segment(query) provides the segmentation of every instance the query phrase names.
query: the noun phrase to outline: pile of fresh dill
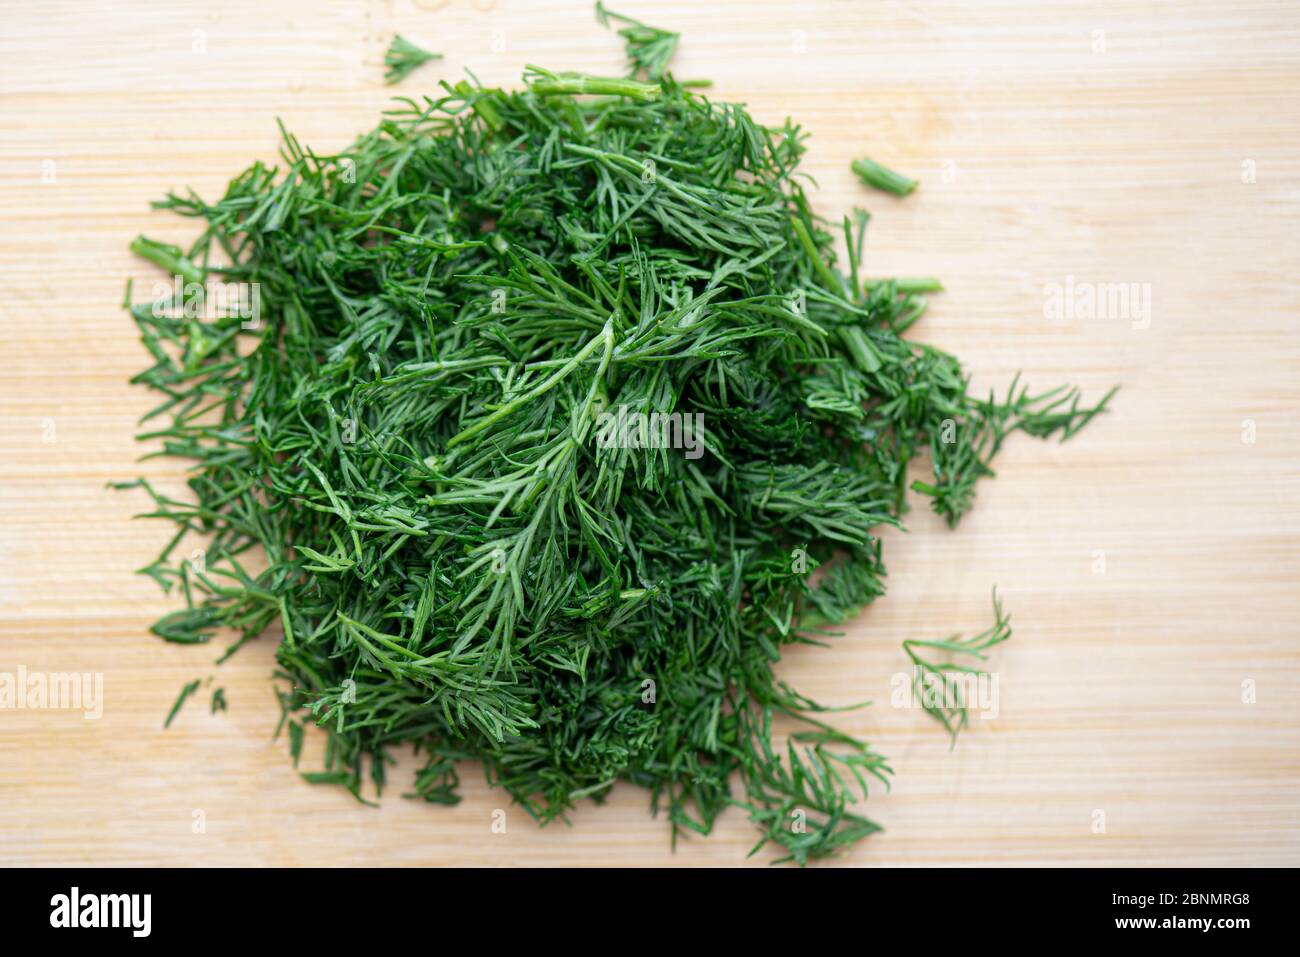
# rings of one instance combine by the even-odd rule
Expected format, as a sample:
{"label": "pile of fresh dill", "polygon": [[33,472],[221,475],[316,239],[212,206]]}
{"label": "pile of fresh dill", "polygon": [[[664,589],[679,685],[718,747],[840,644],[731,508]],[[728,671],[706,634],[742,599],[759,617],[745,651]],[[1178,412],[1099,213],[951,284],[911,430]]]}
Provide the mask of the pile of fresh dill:
{"label": "pile of fresh dill", "polygon": [[[805,143],[799,126],[762,127],[737,104],[713,102],[665,72],[678,36],[597,9],[620,24],[633,70],[623,79],[529,70],[519,92],[459,82],[434,99],[400,99],[379,125],[336,156],[313,153],[285,134],[282,171],[255,162],[212,204],[191,193],[156,204],[207,224],[189,251],[140,238],[134,249],[183,281],[168,303],[128,304],[154,362],[134,380],[161,391],[160,454],[193,459],[186,498],[164,496],[140,481],[177,534],[147,572],[187,603],[153,628],[171,642],[203,642],[230,628],[241,643],[278,627],[281,695],[296,761],[308,719],[328,732],[324,770],[304,776],[361,791],[366,773],[381,787],[394,748],[412,744],[426,758],[413,792],[431,802],[457,802],[457,762],[471,759],[542,823],[626,780],[647,789],[678,832],[707,833],[726,806],[743,806],[762,836],[803,864],[879,829],[851,807],[890,772],[883,756],[819,719],[820,708],[773,674],[784,644],[815,641],[884,592],[878,526],[896,525],[906,508],[909,462],[926,456],[932,475],[910,485],[955,525],[1008,433],[1070,436],[1106,404],[1081,409],[1074,390],[977,398],[954,357],[900,336],[920,316],[931,281],[867,281],[860,273],[865,213],[845,220],[846,268],[839,268],[835,236],[812,212],[796,171]],[[968,641],[908,643],[920,676],[966,667],[928,661],[918,649],[978,653],[1010,634],[1000,609],[992,629]],[[195,305],[215,282],[255,290],[259,310],[212,313]],[[773,715],[798,723],[785,749],[772,744]],[[187,535],[203,541],[202,560],[174,556]],[[963,709],[930,709],[955,732]]]}

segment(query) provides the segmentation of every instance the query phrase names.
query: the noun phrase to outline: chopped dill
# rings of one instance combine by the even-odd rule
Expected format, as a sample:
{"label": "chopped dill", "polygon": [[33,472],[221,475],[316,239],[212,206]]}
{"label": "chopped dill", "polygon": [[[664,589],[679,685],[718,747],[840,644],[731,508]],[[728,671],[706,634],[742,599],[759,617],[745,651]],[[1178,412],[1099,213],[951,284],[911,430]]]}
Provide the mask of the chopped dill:
{"label": "chopped dill", "polygon": [[[184,497],[136,481],[176,533],[145,572],[186,601],[153,628],[168,641],[199,644],[233,632],[230,650],[266,633],[277,637],[279,694],[296,766],[307,720],[325,732],[324,766],[306,781],[380,790],[395,748],[414,746],[424,760],[409,795],[445,805],[459,801],[456,763],[473,759],[539,823],[560,819],[581,799],[601,801],[618,781],[644,788],[677,837],[709,833],[722,811],[739,805],[783,861],[822,858],[880,829],[857,805],[892,774],[885,757],[824,721],[827,710],[786,685],[773,670],[787,644],[818,642],[885,592],[880,528],[902,524],[910,489],[956,525],[1008,434],[1068,437],[1104,408],[1065,388],[1034,394],[1015,383],[1005,400],[974,396],[956,358],[903,337],[940,283],[931,279],[863,280],[864,212],[833,229],[813,213],[798,170],[806,135],[794,122],[765,127],[738,105],[708,100],[667,71],[678,37],[597,8],[627,41],[631,75],[610,79],[530,68],[519,91],[445,82],[436,97],[398,99],[379,125],[336,156],[309,151],[286,132],[279,169],[256,161],[211,202],[187,191],[156,204],[204,225],[188,251],[139,238],[135,251],[188,281],[256,290],[260,313],[128,306],[152,361],[134,380],[161,393],[143,437],[192,462]],[[698,447],[599,440],[614,413],[630,421],[699,421]],[[927,654],[981,655],[1010,633],[999,605],[993,629],[973,639],[905,644],[918,669],[952,674]],[[405,75],[417,57],[395,41],[390,68]],[[185,538],[204,542],[202,564],[180,556]],[[928,479],[909,483],[910,463],[929,458]],[[963,709],[933,714],[955,734]],[[773,722],[792,730],[778,747]]]}

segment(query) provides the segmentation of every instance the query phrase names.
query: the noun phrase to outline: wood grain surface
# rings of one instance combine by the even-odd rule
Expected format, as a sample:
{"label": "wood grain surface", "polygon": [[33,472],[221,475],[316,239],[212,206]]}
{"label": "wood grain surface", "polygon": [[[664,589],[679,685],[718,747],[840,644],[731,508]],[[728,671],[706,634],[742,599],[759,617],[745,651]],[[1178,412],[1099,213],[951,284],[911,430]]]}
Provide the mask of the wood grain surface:
{"label": "wood grain surface", "polygon": [[[828,648],[797,649],[779,667],[793,686],[829,704],[876,700],[841,721],[892,758],[896,783],[865,809],[887,829],[839,860],[851,864],[1300,865],[1300,5],[1295,2],[699,2],[624,0],[615,8],[684,33],[677,74],[713,77],[717,97],[745,101],[766,122],[792,115],[812,134],[806,168],[819,182],[818,211],[836,217],[856,203],[872,209],[868,269],[874,275],[941,275],[947,285],[916,334],[962,356],[979,387],[1004,387],[1020,368],[1034,385],[1073,381],[1093,396],[1122,383],[1113,411],[1066,445],[1014,440],[967,521],[951,532],[925,510],[885,543],[890,592]],[[414,74],[399,91],[418,95],[469,67],[487,84],[515,84],[525,63],[608,74],[621,68],[621,43],[596,25],[590,3],[437,2],[6,3],[0,33],[0,671],[102,673],[103,716],[93,721],[72,710],[0,710],[0,864],[532,864],[738,865],[754,837],[742,812],[729,812],[713,836],[669,847],[667,823],[649,818],[645,793],[620,785],[605,806],[583,805],[569,823],[540,829],[467,765],[463,803],[448,810],[401,799],[413,762],[405,758],[378,810],[298,779],[273,733],[272,636],[216,668],[218,649],[166,646],[146,629],[177,602],[131,571],[149,562],[168,534],[161,524],[130,520],[146,500],[104,486],[144,473],[166,490],[184,489],[180,462],[137,462],[136,421],[154,399],[126,382],[146,361],[121,301],[125,278],[159,278],[126,250],[136,233],[187,242],[194,224],[148,208],[149,201],[188,185],[210,198],[253,158],[274,158],[277,116],[306,143],[330,152],[372,126],[393,90],[382,85],[382,54],[394,31],[448,56]],[[891,706],[891,677],[906,669],[900,641],[985,627],[994,583],[1012,614],[1016,637],[997,652],[999,716],[977,721],[954,749],[922,711]],[[1049,290],[1071,282],[1076,290],[1120,282],[1150,293],[1150,315],[1052,319]],[[867,154],[923,180],[907,201],[865,191],[847,167]],[[211,716],[206,686],[165,733],[161,724],[181,685],[196,676],[226,689],[230,711]],[[506,810],[506,833],[491,830],[494,809]]]}

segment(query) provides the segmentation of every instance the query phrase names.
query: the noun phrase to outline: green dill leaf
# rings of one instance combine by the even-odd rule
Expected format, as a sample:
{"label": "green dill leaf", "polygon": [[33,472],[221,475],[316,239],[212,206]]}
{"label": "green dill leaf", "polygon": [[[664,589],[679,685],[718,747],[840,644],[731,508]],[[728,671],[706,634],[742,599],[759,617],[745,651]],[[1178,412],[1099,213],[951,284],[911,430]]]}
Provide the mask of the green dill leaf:
{"label": "green dill leaf", "polygon": [[175,702],[169,712],[164,722],[164,729],[168,728],[190,695],[197,691],[201,683],[199,679],[196,679],[183,686]]}

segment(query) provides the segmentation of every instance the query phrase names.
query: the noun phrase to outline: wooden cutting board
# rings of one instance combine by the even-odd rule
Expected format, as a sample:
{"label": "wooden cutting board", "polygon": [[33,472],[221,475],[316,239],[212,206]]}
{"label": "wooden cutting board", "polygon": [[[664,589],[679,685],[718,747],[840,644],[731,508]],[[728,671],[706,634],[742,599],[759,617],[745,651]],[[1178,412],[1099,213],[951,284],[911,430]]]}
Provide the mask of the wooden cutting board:
{"label": "wooden cutting board", "polygon": [[[892,758],[896,784],[866,807],[887,828],[841,860],[854,864],[1300,864],[1300,128],[1300,5],[1294,2],[1039,2],[623,2],[625,12],[684,33],[677,75],[713,77],[717,97],[744,101],[765,122],[792,115],[807,129],[819,211],[834,218],[857,203],[872,210],[868,267],[872,275],[940,275],[947,284],[917,334],[962,356],[979,387],[1004,387],[1020,368],[1034,385],[1076,382],[1093,398],[1120,382],[1112,413],[1066,445],[1013,440],[969,519],[952,532],[924,511],[885,543],[890,593],[828,648],[793,651],[780,670],[795,687],[828,704],[876,700],[841,721]],[[136,420],[155,400],[126,382],[146,361],[121,303],[124,280],[160,278],[126,251],[135,234],[188,242],[195,224],[150,210],[147,202],[186,185],[211,198],[252,159],[274,157],[277,116],[306,143],[330,152],[372,126],[392,91],[381,84],[383,51],[395,31],[448,56],[413,75],[399,91],[418,96],[470,66],[486,84],[514,84],[526,63],[607,74],[621,69],[620,41],[597,26],[588,2],[230,2],[208,5],[123,2],[16,5],[0,40],[0,673],[87,672],[103,675],[102,717],[57,710],[0,710],[0,862],[11,864],[741,864],[754,834],[740,811],[671,852],[666,823],[648,817],[646,795],[628,786],[543,830],[466,766],[463,803],[447,810],[401,799],[412,762],[405,760],[378,810],[298,779],[273,733],[272,638],[214,667],[219,649],[166,646],[146,628],[178,603],[132,571],[152,559],[168,530],[130,517],[147,506],[141,494],[106,491],[106,483],[145,474],[162,488],[184,491],[180,463],[137,460]],[[891,704],[891,679],[906,669],[900,641],[985,627],[995,583],[1013,616],[1015,636],[991,661],[999,682],[998,717],[976,721],[954,748],[921,711]],[[863,190],[847,167],[866,154],[923,180],[906,202]],[[160,726],[182,683],[212,678],[165,733]],[[1074,302],[1101,291],[1101,316],[1052,312],[1067,289]],[[231,710],[209,714],[210,690],[221,686]],[[492,830],[494,810],[506,810],[506,833]]]}

